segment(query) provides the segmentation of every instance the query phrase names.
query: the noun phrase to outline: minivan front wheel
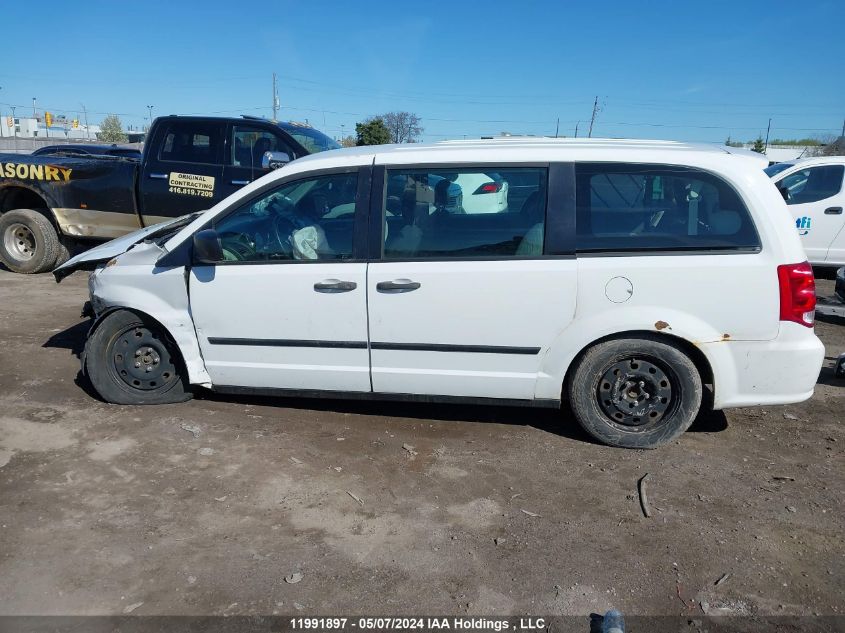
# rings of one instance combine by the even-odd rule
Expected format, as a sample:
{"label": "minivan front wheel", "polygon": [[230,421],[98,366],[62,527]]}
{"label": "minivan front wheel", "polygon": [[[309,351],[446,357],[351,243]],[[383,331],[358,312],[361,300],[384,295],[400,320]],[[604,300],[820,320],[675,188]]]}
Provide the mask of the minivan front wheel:
{"label": "minivan front wheel", "polygon": [[654,448],[672,440],[688,429],[699,411],[702,400],[702,384],[699,372],[691,359],[675,346],[648,338],[632,338],[606,341],[589,348],[577,362],[569,382],[569,400],[577,421],[593,437],[608,445],[629,448]]}
{"label": "minivan front wheel", "polygon": [[106,316],[86,342],[85,366],[86,372],[94,388],[104,400],[117,404],[158,404],[182,402],[191,398],[191,394],[188,390],[181,362],[173,344],[159,325],[128,310],[119,310]]}

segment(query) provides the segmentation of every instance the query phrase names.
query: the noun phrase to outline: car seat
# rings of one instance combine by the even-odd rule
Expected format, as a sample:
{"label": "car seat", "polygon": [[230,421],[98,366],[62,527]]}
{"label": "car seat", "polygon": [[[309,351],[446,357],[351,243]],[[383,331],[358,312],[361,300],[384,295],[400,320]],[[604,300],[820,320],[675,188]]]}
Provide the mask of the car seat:
{"label": "car seat", "polygon": [[520,257],[537,257],[542,255],[543,250],[545,209],[541,202],[539,191],[534,191],[527,197],[520,210],[520,214],[526,226],[530,226],[520,241],[515,254]]}

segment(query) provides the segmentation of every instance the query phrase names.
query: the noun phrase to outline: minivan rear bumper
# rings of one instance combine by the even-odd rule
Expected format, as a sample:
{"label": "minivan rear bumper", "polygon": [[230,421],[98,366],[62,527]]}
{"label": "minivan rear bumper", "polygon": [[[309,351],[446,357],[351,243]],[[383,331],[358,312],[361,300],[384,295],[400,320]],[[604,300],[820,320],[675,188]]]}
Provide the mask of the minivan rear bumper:
{"label": "minivan rear bumper", "polygon": [[824,346],[811,329],[791,322],[781,322],[778,337],[769,341],[727,341],[701,344],[700,347],[710,361],[715,378],[714,409],[721,409],[746,406],[788,404],[805,401],[811,397],[824,360]]}

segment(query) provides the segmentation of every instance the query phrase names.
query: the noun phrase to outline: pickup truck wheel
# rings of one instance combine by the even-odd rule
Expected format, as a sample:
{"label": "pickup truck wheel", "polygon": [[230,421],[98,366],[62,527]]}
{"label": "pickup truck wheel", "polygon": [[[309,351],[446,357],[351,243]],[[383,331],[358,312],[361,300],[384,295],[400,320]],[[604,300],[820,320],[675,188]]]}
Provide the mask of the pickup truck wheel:
{"label": "pickup truck wheel", "polygon": [[57,255],[53,268],[60,266],[68,261],[71,257],[71,250],[68,244],[67,238],[60,237],[58,242]]}
{"label": "pickup truck wheel", "polygon": [[58,256],[60,247],[57,232],[50,220],[43,214],[37,211],[28,209],[15,209],[0,215],[0,261],[14,272],[28,274],[51,271]]}
{"label": "pickup truck wheel", "polygon": [[596,345],[587,350],[577,363],[569,383],[570,402],[577,421],[593,437],[608,445],[629,448],[655,448],[677,437],[689,428],[698,413],[702,400],[702,382],[696,366],[686,354],[672,345],[647,338],[633,338],[607,341]]}
{"label": "pickup truck wheel", "polygon": [[104,400],[112,403],[129,405],[177,403],[188,400],[193,396],[187,388],[185,372],[175,346],[157,324],[130,311],[122,310],[107,315],[86,342],[85,366],[86,372],[94,388]]}

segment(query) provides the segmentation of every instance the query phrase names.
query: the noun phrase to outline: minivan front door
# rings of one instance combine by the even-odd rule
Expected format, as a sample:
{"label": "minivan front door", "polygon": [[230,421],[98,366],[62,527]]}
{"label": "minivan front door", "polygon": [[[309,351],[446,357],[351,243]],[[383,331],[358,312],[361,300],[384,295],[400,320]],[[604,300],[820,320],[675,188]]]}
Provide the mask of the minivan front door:
{"label": "minivan front door", "polygon": [[[366,263],[353,260],[353,233],[356,215],[356,196],[359,186],[358,170],[304,177],[259,194],[213,223],[226,261],[215,265],[196,265],[191,270],[189,282],[191,309],[206,368],[215,386],[304,390],[370,392],[366,294]],[[360,187],[368,187],[368,178],[362,169]],[[357,206],[365,206],[366,193]]]}
{"label": "minivan front door", "polygon": [[[576,296],[577,267],[575,258],[545,256],[547,167],[514,168],[492,166],[443,168],[387,168],[384,196],[377,196],[375,185],[372,199],[383,198],[386,206],[371,225],[371,233],[382,229],[381,258],[369,265],[368,282],[372,379],[374,392],[533,400],[545,353],[558,334],[573,319]],[[496,194],[508,180],[532,185],[521,197],[511,199],[503,212]],[[478,191],[473,212],[452,202],[472,195]],[[478,184],[479,175],[495,172],[500,180]],[[472,182],[476,191],[461,191],[461,182]],[[490,212],[480,206],[489,199]]]}

